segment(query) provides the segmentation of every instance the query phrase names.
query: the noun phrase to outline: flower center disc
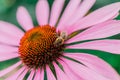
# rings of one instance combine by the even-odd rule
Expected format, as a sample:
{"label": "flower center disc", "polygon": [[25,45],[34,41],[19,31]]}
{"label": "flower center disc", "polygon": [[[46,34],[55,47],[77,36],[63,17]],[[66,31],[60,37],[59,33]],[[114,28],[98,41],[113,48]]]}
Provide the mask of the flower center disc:
{"label": "flower center disc", "polygon": [[54,43],[56,40],[59,34],[60,36],[60,33],[56,32],[56,28],[54,27],[48,26],[50,25],[44,25],[46,26],[42,26],[36,27],[26,32],[25,34],[20,41],[19,51],[20,57],[23,63],[29,67],[32,68],[36,68],[45,66],[47,64],[52,63],[50,62],[54,61],[61,56],[62,56],[62,52],[64,48],[64,47],[63,43],[62,45],[57,45],[59,46],[54,45]]}

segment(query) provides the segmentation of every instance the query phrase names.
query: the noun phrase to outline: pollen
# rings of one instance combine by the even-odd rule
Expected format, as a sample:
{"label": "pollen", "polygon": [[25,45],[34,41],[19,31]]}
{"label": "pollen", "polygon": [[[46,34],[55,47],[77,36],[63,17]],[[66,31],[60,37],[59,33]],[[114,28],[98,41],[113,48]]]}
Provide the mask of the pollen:
{"label": "pollen", "polygon": [[33,68],[46,67],[44,66],[52,62],[53,61],[57,60],[61,55],[62,57],[62,52],[64,48],[64,44],[60,45],[57,45],[57,47],[54,43],[60,34],[60,32],[56,32],[56,28],[54,27],[48,26],[50,25],[44,25],[46,26],[41,26],[35,27],[32,29],[26,32],[22,38],[21,37],[19,48],[20,60],[21,58],[22,62],[30,68]]}

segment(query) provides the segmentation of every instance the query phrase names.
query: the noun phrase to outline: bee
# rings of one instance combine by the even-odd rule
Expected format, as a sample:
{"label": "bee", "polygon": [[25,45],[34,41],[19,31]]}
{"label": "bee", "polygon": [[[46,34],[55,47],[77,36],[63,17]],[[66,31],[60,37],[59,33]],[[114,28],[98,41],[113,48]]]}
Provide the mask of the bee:
{"label": "bee", "polygon": [[58,35],[54,43],[55,46],[59,46],[63,44],[67,38],[67,34],[65,32],[61,32],[59,36]]}

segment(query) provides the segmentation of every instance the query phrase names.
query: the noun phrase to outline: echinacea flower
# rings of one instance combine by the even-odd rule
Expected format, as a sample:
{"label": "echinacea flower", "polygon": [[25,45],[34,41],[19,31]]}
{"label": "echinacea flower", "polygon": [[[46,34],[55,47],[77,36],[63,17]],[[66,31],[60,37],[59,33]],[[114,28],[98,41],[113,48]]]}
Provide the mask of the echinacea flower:
{"label": "echinacea flower", "polygon": [[[112,53],[120,54],[120,40],[113,39],[109,39],[97,40],[98,39],[109,37],[117,34],[120,33],[120,21],[118,20],[114,20],[114,18],[118,15],[120,8],[120,2],[114,3],[101,8],[96,10],[91,13],[87,14],[89,9],[90,9],[95,2],[95,0],[70,0],[65,9],[63,13],[62,13],[62,9],[64,6],[65,0],[55,0],[50,11],[49,6],[47,0],[39,0],[36,7],[36,17],[39,24],[38,26],[34,27],[32,20],[27,10],[23,7],[19,7],[17,13],[17,20],[24,30],[24,31],[18,28],[14,25],[3,21],[0,21],[0,62],[8,60],[15,58],[20,58],[18,62],[11,66],[5,69],[0,71],[0,79],[7,80],[25,80],[23,79],[32,80],[44,80],[45,77],[47,77],[47,80],[120,80],[119,74],[108,64],[104,61],[97,57],[96,56],[84,53],[68,53],[63,50],[68,49],[91,49],[104,51]],[[89,41],[81,43],[81,42],[85,40],[91,40]],[[61,17],[60,14],[62,14],[63,15]]]}

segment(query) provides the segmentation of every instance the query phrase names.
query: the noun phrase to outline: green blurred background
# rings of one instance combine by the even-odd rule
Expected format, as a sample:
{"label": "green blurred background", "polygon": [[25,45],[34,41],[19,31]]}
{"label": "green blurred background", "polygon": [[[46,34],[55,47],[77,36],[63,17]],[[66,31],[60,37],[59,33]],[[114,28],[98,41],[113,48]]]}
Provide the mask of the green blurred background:
{"label": "green blurred background", "polygon": [[[37,25],[36,19],[35,16],[35,6],[38,0],[0,0],[0,20],[3,20],[14,24],[18,26],[19,27],[20,27],[17,22],[16,17],[16,11],[19,6],[25,6],[28,10],[30,14],[31,15],[35,25]],[[66,50],[69,52],[85,52],[91,54],[96,55],[103,59],[114,67],[119,74],[120,74],[120,55],[111,54],[106,52],[99,51],[93,50]],[[103,6],[114,2],[118,2],[120,0],[97,0],[95,4],[91,10],[91,11]],[[17,59],[12,59],[14,60],[3,61],[5,62],[0,62],[0,70],[2,70],[2,69],[7,67],[13,64],[17,61],[19,60]],[[120,39],[120,35],[118,35],[120,34],[116,35],[112,37],[109,38],[111,38]],[[51,5],[53,1],[54,0],[48,0],[50,4]],[[115,19],[120,19],[120,14],[119,16]]]}

